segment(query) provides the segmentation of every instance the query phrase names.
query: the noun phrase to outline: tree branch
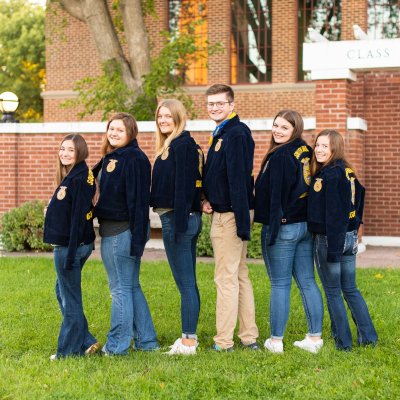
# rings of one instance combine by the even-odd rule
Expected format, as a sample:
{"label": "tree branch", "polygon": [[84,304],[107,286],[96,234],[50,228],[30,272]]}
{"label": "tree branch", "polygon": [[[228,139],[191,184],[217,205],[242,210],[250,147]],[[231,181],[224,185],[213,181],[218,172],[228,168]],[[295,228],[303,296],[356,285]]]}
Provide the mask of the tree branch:
{"label": "tree branch", "polygon": [[81,7],[82,2],[79,0],[60,0],[60,4],[65,11],[66,11],[72,16],[83,22],[85,22],[85,18],[83,13],[82,6]]}

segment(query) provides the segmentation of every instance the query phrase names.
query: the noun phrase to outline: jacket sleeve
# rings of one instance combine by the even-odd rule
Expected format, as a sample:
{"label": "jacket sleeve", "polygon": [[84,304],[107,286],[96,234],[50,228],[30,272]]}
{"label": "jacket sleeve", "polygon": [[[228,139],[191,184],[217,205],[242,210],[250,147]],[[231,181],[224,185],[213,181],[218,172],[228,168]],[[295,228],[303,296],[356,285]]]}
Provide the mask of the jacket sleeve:
{"label": "jacket sleeve", "polygon": [[[241,238],[244,241],[249,241],[251,228],[248,195],[248,189],[246,183],[250,178],[248,175],[251,171],[246,171],[246,159],[249,159],[249,152],[247,140],[244,136],[238,136],[229,142],[226,149],[226,160],[228,181],[231,204],[234,213],[237,231],[237,236]],[[247,160],[249,162],[252,164],[252,160]]]}
{"label": "jacket sleeve", "polygon": [[91,208],[93,193],[93,187],[86,182],[86,176],[85,178],[77,179],[72,183],[72,190],[73,194],[71,210],[71,225],[67,256],[64,267],[66,269],[72,269],[76,254],[77,248],[80,244],[81,237],[83,239],[86,220],[86,214]]}
{"label": "jacket sleeve", "polygon": [[295,164],[292,159],[286,153],[271,156],[269,168],[270,172],[270,182],[269,189],[270,205],[269,220],[270,236],[267,245],[269,246],[274,245],[278,235],[284,213],[284,205],[287,204],[289,194],[293,179],[296,177]]}
{"label": "jacket sleeve", "polygon": [[194,167],[190,152],[190,147],[185,143],[174,149],[175,174],[174,206],[175,230],[178,235],[186,232],[188,224],[188,216],[190,211],[191,203],[189,198],[195,186],[193,169]]}
{"label": "jacket sleeve", "polygon": [[350,185],[348,183],[346,178],[340,178],[338,175],[327,178],[325,181],[326,189],[326,202],[325,206],[326,224],[326,232],[328,245],[327,254],[327,262],[340,262],[344,248],[346,234],[348,225],[351,199]]}
{"label": "jacket sleeve", "polygon": [[147,239],[149,226],[149,212],[150,190],[150,165],[143,159],[135,159],[128,162],[126,174],[126,199],[129,215],[129,223],[132,236],[130,255],[138,257],[142,256]]}

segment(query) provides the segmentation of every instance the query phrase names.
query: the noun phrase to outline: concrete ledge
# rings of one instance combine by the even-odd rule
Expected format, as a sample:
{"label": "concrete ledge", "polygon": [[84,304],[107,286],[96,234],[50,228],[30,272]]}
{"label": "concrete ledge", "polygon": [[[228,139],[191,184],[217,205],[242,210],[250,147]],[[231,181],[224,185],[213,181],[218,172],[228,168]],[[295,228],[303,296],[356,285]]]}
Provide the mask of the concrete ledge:
{"label": "concrete ledge", "polygon": [[362,118],[358,117],[348,117],[347,120],[347,129],[350,130],[356,130],[367,131],[368,129],[367,121]]}
{"label": "concrete ledge", "polygon": [[[104,134],[106,129],[107,122],[50,122],[48,123],[24,123],[0,124],[0,133],[31,134],[46,134],[61,133],[65,134],[72,133],[95,133]],[[212,132],[215,127],[215,123],[210,120],[191,120],[187,122],[187,129],[193,132]],[[243,119],[242,121],[248,125],[252,131],[270,131],[272,127],[273,118],[267,118],[263,119]],[[156,128],[154,121],[138,121],[138,125],[139,133],[154,133]],[[314,130],[316,127],[316,117],[304,117],[304,130]]]}
{"label": "concrete ledge", "polygon": [[376,246],[391,247],[400,247],[400,237],[377,236],[362,236],[362,242],[366,245]]}

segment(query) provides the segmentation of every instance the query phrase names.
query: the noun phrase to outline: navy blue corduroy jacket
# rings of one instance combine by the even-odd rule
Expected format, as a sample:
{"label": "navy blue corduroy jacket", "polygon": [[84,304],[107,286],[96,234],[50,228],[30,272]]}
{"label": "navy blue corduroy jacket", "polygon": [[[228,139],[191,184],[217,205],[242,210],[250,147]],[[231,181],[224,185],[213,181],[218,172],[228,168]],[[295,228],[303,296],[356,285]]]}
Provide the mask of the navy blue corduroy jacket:
{"label": "navy blue corduroy jacket", "polygon": [[314,176],[310,187],[308,203],[308,230],[313,233],[323,234],[327,236],[328,249],[327,262],[339,262],[343,253],[345,241],[346,232],[357,230],[362,222],[364,203],[365,191],[364,187],[360,184],[354,173],[350,168],[346,168],[342,160],[338,160],[324,167]]}
{"label": "navy blue corduroy jacket", "polygon": [[190,135],[189,131],[183,131],[180,135],[173,140],[167,150],[161,155],[156,160],[153,167],[150,205],[155,208],[170,208],[174,209],[175,229],[177,233],[183,233],[187,230],[189,214],[192,211],[200,211],[200,199],[202,184],[202,171],[204,160],[203,152]]}
{"label": "navy blue corduroy jacket", "polygon": [[83,161],[73,167],[69,173],[63,180],[53,195],[46,212],[44,228],[44,242],[57,245],[69,247],[66,261],[63,268],[72,269],[72,265],[75,258],[77,247],[81,244],[88,244],[93,242],[95,238],[93,223],[92,200],[96,190],[93,173],[88,167],[85,161]]}
{"label": "navy blue corduroy jacket", "polygon": [[219,212],[234,212],[237,231],[237,235],[243,240],[250,240],[250,219],[249,210],[254,208],[254,198],[253,194],[254,184],[253,172],[254,142],[250,130],[247,125],[241,122],[238,116],[235,116],[224,125],[213,139],[211,146],[208,151],[203,180],[204,192],[207,199],[211,204],[214,211]]}
{"label": "navy blue corduroy jacket", "polygon": [[310,164],[312,153],[311,149],[302,139],[297,139],[292,142],[284,145],[270,154],[261,167],[261,170],[257,178],[255,186],[255,215],[254,220],[270,227],[270,239],[268,245],[274,244],[280,228],[281,224],[289,224],[299,222],[306,222],[307,218],[307,197],[309,186],[311,180],[310,173]]}
{"label": "navy blue corduroy jacket", "polygon": [[[117,149],[107,154],[101,162],[100,194],[99,199],[95,207],[95,216],[101,219],[119,221],[129,221],[130,230],[132,234],[132,238],[130,255],[140,257],[142,256],[148,233],[151,168],[150,162],[145,154],[139,147],[136,138],[127,145]],[[99,167],[94,169],[98,171]]]}

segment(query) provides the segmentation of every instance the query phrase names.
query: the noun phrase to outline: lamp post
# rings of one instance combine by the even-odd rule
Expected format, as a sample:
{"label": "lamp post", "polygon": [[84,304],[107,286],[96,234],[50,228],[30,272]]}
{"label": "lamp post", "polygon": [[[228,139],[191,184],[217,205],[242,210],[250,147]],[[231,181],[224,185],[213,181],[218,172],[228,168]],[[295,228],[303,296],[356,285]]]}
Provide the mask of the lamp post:
{"label": "lamp post", "polygon": [[18,97],[13,93],[11,92],[4,92],[0,94],[0,110],[3,114],[3,116],[0,122],[3,123],[17,123],[20,122],[14,119],[14,112],[17,110],[19,103]]}

